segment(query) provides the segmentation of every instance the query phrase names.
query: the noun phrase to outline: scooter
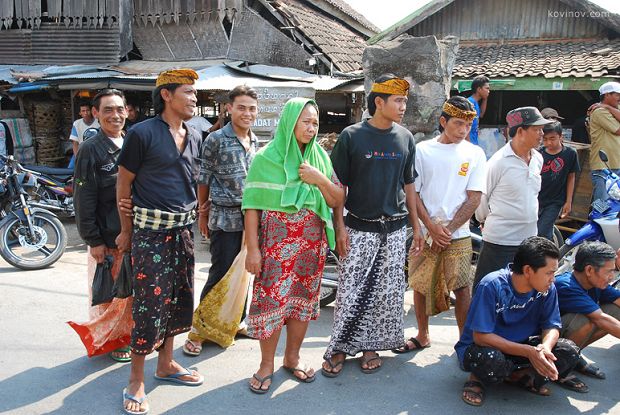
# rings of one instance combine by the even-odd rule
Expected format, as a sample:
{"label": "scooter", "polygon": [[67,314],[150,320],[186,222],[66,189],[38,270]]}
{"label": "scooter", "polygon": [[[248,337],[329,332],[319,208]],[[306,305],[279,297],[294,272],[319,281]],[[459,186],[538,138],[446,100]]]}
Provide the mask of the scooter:
{"label": "scooter", "polygon": [[569,271],[571,270],[577,248],[580,244],[586,241],[600,241],[605,242],[611,246],[616,250],[620,248],[620,238],[619,221],[618,216],[620,212],[620,179],[608,166],[608,157],[604,151],[600,149],[599,154],[600,159],[604,162],[607,168],[598,176],[606,179],[606,189],[609,197],[607,200],[597,199],[592,204],[592,210],[589,215],[589,220],[579,229],[574,234],[567,238],[560,250],[561,258],[558,273]]}

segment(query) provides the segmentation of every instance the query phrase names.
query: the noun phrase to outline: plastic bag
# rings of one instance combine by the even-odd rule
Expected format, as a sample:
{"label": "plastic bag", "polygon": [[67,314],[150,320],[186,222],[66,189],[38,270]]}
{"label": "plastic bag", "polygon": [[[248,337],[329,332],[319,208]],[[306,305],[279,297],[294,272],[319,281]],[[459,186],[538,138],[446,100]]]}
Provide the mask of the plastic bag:
{"label": "plastic bag", "polygon": [[245,243],[227,273],[211,290],[203,299],[194,313],[192,328],[188,336],[191,341],[202,342],[209,340],[225,348],[233,344],[235,336],[239,328],[239,322],[246,304],[246,299],[251,275],[245,270],[245,261],[247,254]]}
{"label": "plastic bag", "polygon": [[97,264],[95,274],[92,285],[92,300],[91,305],[94,306],[106,303],[110,303],[114,297],[113,291],[114,283],[111,273],[113,258],[109,256],[106,256],[103,263]]}
{"label": "plastic bag", "polygon": [[119,298],[126,298],[133,295],[133,275],[131,259],[131,253],[125,253],[123,256],[122,263],[116,280],[114,284],[114,297]]}

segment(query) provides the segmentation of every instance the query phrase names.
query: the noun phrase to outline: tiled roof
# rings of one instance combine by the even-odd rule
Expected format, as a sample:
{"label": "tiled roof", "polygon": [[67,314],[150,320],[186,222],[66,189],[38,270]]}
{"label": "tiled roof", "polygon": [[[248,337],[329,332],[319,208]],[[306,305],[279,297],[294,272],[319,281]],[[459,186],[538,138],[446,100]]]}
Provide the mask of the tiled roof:
{"label": "tiled roof", "polygon": [[483,74],[489,77],[533,77],[542,76],[546,78],[562,77],[597,77],[609,75],[620,74],[620,39],[618,40],[579,41],[532,44],[515,43],[500,45],[485,46],[461,45],[452,74],[453,77],[468,78]]}
{"label": "tiled roof", "polygon": [[326,57],[333,63],[335,69],[344,72],[349,72],[361,70],[362,56],[366,44],[364,39],[337,21],[329,18],[296,2],[287,2],[277,9],[295,23],[295,27],[303,33],[317,48]]}
{"label": "tiled roof", "polygon": [[340,10],[354,19],[363,26],[377,33],[381,30],[369,21],[361,14],[354,10],[346,1],[342,0],[322,0]]}

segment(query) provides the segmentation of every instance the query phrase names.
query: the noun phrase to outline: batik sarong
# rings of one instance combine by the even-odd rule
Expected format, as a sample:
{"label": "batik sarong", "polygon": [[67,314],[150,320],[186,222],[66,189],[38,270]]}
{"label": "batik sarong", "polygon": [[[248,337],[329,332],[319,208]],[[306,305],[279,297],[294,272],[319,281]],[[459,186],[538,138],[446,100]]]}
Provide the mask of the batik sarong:
{"label": "batik sarong", "polygon": [[473,275],[471,266],[472,248],[470,236],[453,240],[448,247],[439,253],[432,251],[429,245],[425,244],[423,251],[418,257],[409,257],[409,284],[412,289],[424,295],[426,299],[426,315],[434,315],[450,309],[449,292],[471,285],[473,281]]}
{"label": "batik sarong", "polygon": [[267,339],[275,332],[281,329],[288,319],[303,321],[318,319],[320,307],[319,302],[320,282],[327,252],[327,241],[324,230],[324,224],[318,215],[306,209],[303,209],[293,214],[271,211],[263,211],[261,220],[260,247],[262,258],[262,267],[260,275],[254,277],[252,300],[246,321],[248,326],[248,336],[259,339]]}
{"label": "batik sarong", "polygon": [[161,346],[165,339],[190,330],[192,322],[193,300],[194,248],[193,233],[188,225],[183,227],[164,230],[134,229],[132,240],[132,259],[134,283],[134,298],[132,314],[135,323],[131,338],[131,347],[133,352],[139,354],[148,354]]}
{"label": "batik sarong", "polygon": [[[111,302],[90,307],[89,312],[90,321],[83,323],[78,323],[71,321],[67,322],[79,335],[87,351],[87,355],[91,357],[107,353],[129,345],[133,326],[132,315],[132,297],[122,299],[114,298]],[[96,268],[96,261],[90,254],[90,248],[88,252],[87,269],[89,300],[90,305],[92,296],[92,284]],[[112,248],[113,264],[111,272],[113,278],[116,279],[121,266],[122,254],[117,250]]]}
{"label": "batik sarong", "polygon": [[339,282],[332,334],[324,359],[328,359],[336,353],[343,353],[353,356],[360,352],[386,350],[397,348],[403,345],[404,332],[403,321],[403,304],[406,282],[404,273],[406,232],[405,227],[390,233],[361,232],[347,227],[351,248],[349,254],[339,264]]}

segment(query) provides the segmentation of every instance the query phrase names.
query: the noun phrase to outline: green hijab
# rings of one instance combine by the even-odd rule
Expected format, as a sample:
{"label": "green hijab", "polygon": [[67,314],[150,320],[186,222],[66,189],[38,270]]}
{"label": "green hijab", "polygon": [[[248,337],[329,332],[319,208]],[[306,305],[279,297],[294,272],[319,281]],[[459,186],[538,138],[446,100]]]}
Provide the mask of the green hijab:
{"label": "green hijab", "polygon": [[327,177],[331,179],[333,171],[331,162],[327,154],[316,142],[316,135],[305,147],[303,156],[294,135],[294,128],[301,113],[307,104],[317,105],[314,100],[305,98],[293,98],[286,103],[282,111],[279,123],[272,141],[262,149],[258,151],[249,169],[245,184],[242,205],[243,210],[249,209],[279,211],[286,213],[295,213],[304,208],[316,213],[324,222],[329,246],[333,249],[335,245],[335,235],[332,220],[331,211],[317,186],[307,184],[301,181],[298,174],[298,169],[304,161],[316,168]]}

